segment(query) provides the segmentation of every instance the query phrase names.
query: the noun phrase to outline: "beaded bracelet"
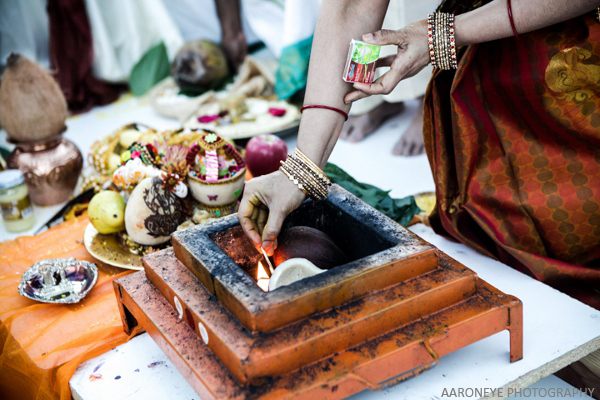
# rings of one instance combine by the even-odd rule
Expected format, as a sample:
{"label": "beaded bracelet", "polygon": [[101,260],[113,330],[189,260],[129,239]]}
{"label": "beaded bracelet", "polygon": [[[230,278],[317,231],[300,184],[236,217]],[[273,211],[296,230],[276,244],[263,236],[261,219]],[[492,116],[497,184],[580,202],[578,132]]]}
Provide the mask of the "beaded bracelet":
{"label": "beaded bracelet", "polygon": [[457,68],[457,57],[455,39],[454,16],[453,14],[437,12],[428,15],[428,44],[430,59],[434,67],[448,70]]}

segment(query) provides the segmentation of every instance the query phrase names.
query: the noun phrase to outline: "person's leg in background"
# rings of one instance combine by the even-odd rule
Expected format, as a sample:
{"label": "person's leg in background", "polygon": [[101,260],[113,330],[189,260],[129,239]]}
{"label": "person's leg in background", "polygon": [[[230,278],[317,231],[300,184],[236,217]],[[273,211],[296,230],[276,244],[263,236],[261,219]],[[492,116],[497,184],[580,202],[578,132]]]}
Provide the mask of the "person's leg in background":
{"label": "person's leg in background", "polygon": [[385,102],[381,96],[374,96],[368,98],[362,99],[355,103],[352,108],[348,121],[345,123],[340,137],[351,142],[358,142],[362,140],[378,128],[384,122],[391,117],[398,114],[404,110],[404,104],[401,102]]}
{"label": "person's leg in background", "polygon": [[409,156],[418,155],[424,153],[423,124],[423,96],[417,97],[418,105],[415,113],[408,128],[403,132],[391,151],[395,155],[400,155]]}

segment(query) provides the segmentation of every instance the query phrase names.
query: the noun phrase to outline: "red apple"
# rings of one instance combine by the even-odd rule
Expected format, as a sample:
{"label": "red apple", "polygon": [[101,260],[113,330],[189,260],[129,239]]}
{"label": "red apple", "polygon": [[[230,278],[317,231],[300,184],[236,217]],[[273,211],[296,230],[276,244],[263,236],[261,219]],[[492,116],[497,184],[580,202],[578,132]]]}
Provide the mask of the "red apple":
{"label": "red apple", "polygon": [[255,177],[271,173],[279,169],[281,160],[286,160],[287,156],[287,144],[280,138],[271,134],[262,134],[252,138],[247,144],[246,149],[245,161],[249,171]]}

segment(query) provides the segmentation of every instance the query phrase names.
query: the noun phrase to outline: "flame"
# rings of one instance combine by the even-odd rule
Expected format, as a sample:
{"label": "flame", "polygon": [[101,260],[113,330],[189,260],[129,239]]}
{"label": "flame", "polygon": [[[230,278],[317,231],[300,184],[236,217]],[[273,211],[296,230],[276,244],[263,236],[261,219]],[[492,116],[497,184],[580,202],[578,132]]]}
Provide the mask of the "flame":
{"label": "flame", "polygon": [[258,262],[257,271],[257,283],[260,288],[265,292],[269,290],[269,283],[270,279],[261,261]]}

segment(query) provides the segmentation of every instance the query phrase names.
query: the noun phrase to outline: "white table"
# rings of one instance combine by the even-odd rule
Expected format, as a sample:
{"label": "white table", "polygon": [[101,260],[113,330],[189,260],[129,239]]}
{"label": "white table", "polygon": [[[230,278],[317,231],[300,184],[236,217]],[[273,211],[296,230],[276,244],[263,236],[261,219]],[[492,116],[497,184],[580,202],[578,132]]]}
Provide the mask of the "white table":
{"label": "white table", "polygon": [[[360,399],[382,398],[407,399],[444,399],[453,397],[442,395],[461,388],[504,388],[505,395],[509,388],[525,388],[545,377],[551,376],[530,388],[569,388],[567,384],[550,374],[600,347],[600,312],[581,303],[500,263],[479,254],[462,245],[440,238],[424,225],[415,225],[413,231],[472,269],[488,282],[505,292],[519,297],[524,302],[524,360],[512,364],[508,362],[508,333],[502,332],[473,344],[442,358],[439,365],[415,378],[382,392],[363,392],[354,396]],[[86,400],[105,399],[199,399],[196,394],[146,333],[127,343],[81,365],[70,382],[74,397]],[[359,144],[339,142],[330,160],[343,168],[358,180],[370,183],[391,191],[391,196],[398,197],[435,189],[425,155],[409,158],[391,156],[391,147],[409,123],[415,108],[415,103],[408,103],[406,113],[389,121],[374,134]],[[76,143],[84,154],[95,140],[130,122],[141,122],[159,129],[172,129],[178,126],[177,122],[159,117],[148,106],[136,99],[127,98],[115,104],[95,109],[88,113],[68,120],[66,137]],[[37,225],[32,232],[49,218],[60,206],[36,209]],[[289,148],[295,147],[295,138],[286,138]],[[15,237],[0,230],[0,238],[5,239]],[[100,379],[90,380],[90,375],[102,375]],[[1,145],[5,136],[0,136]]]}

